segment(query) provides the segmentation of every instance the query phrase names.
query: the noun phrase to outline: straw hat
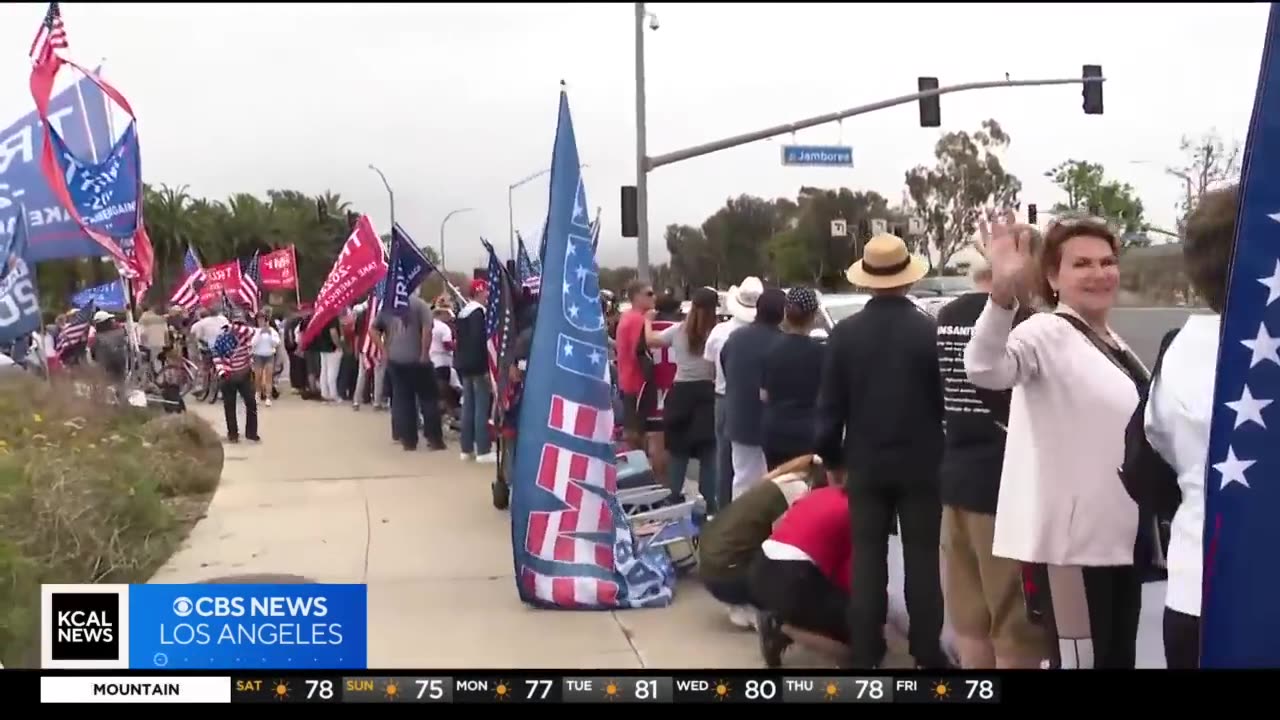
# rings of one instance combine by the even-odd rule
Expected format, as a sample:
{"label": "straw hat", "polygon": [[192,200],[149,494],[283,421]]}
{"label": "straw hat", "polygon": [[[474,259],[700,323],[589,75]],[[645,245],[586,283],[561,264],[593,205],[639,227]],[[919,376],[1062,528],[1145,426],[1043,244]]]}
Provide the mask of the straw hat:
{"label": "straw hat", "polygon": [[846,275],[849,282],[855,285],[873,289],[889,289],[913,284],[923,278],[928,272],[928,267],[923,259],[910,254],[903,240],[891,234],[880,234],[870,239],[865,246],[862,259],[854,263],[848,270]]}

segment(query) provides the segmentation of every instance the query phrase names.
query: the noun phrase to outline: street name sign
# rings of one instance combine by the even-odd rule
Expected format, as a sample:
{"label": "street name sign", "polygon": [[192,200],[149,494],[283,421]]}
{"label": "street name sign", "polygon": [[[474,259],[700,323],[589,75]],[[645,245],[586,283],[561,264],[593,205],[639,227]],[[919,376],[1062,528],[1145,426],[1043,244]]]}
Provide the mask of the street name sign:
{"label": "street name sign", "polygon": [[852,148],[848,146],[825,146],[787,145],[782,147],[781,157],[783,166],[849,167],[853,167],[853,155]]}

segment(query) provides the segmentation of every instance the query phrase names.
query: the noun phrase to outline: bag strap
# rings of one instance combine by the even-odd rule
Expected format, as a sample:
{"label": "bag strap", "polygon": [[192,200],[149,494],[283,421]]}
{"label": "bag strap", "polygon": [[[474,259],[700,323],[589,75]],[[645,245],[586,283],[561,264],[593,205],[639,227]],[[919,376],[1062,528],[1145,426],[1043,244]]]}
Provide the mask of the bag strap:
{"label": "bag strap", "polygon": [[[1069,323],[1085,336],[1110,362],[1133,380],[1135,384],[1140,386],[1149,382],[1150,377],[1134,377],[1134,371],[1141,369],[1141,365],[1137,364],[1132,368],[1128,367],[1116,357],[1115,350],[1128,354],[1128,351],[1123,348],[1114,348],[1106,344],[1091,327],[1078,317],[1067,313],[1057,312],[1056,315]],[[1141,370],[1145,374],[1145,369]]]}

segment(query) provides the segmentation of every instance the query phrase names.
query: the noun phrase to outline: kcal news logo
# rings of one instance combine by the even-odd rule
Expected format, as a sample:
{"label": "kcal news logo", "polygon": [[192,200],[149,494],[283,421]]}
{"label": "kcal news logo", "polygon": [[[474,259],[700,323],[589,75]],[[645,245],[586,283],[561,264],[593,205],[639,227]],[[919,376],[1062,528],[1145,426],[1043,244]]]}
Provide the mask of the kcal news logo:
{"label": "kcal news logo", "polygon": [[128,585],[43,585],[41,624],[42,668],[128,668]]}

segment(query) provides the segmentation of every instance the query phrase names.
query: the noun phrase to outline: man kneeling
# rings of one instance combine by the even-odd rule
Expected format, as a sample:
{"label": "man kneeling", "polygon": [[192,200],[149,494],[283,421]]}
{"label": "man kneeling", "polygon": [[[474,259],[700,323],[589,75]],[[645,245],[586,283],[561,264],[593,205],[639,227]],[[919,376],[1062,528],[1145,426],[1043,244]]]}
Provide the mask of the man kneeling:
{"label": "man kneeling", "polygon": [[768,539],[774,525],[793,503],[809,491],[810,485],[823,479],[820,463],[815,456],[804,456],[778,466],[766,478],[719,511],[700,532],[698,549],[699,555],[698,573],[712,597],[729,606],[729,621],[739,628],[750,629],[756,621],[748,580],[752,563],[761,552],[761,544]]}
{"label": "man kneeling", "polygon": [[761,649],[768,667],[779,667],[784,651],[792,639],[830,656],[843,659],[848,655],[848,634],[847,623],[852,563],[852,544],[847,497],[842,487],[830,486],[816,489],[797,501],[780,519],[752,567],[749,580],[751,593],[761,611],[759,626]]}

